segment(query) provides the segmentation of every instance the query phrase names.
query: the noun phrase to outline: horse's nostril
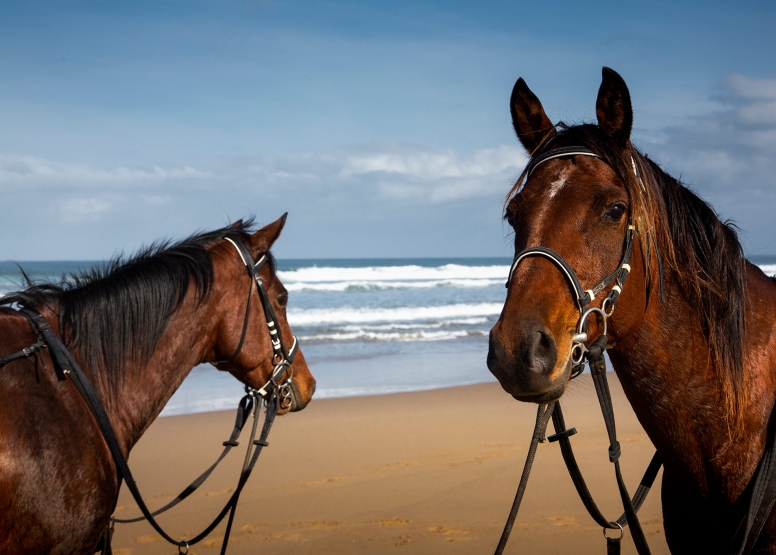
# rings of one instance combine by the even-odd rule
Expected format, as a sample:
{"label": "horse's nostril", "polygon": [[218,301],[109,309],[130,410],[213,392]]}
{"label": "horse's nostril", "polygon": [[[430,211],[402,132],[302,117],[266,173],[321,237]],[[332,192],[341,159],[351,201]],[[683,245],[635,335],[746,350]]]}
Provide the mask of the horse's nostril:
{"label": "horse's nostril", "polygon": [[532,332],[527,334],[520,347],[520,358],[527,370],[537,373],[544,374],[550,371],[554,367],[557,360],[557,351],[554,338],[543,329],[536,329]]}

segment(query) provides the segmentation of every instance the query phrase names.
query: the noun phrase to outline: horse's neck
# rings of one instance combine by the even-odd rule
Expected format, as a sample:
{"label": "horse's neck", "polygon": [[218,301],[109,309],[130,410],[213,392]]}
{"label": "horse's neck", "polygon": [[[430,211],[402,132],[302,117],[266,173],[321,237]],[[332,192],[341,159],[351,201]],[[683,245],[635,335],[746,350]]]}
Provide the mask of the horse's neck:
{"label": "horse's neck", "polygon": [[108,400],[106,407],[121,444],[128,452],[155,419],[193,368],[202,361],[209,347],[209,339],[206,327],[207,318],[198,317],[196,313],[204,309],[187,299],[179,311],[171,317],[166,329],[148,363],[144,365],[128,368],[123,380],[116,392],[106,392],[101,397]]}
{"label": "horse's neck", "polygon": [[744,362],[745,371],[750,373],[750,379],[759,386],[750,390],[742,400],[744,440],[732,441],[725,403],[722,397],[718,371],[711,360],[708,341],[696,311],[678,292],[678,286],[668,278],[667,282],[668,300],[663,304],[653,295],[643,322],[636,332],[620,340],[610,352],[610,357],[627,396],[645,430],[663,458],[667,468],[682,475],[696,485],[701,496],[710,491],[720,492],[731,501],[736,498],[746,486],[760,459],[765,443],[765,428],[773,403],[772,378],[766,379],[771,386],[764,385],[762,379],[766,369],[752,352],[767,346],[750,345],[750,354]]}

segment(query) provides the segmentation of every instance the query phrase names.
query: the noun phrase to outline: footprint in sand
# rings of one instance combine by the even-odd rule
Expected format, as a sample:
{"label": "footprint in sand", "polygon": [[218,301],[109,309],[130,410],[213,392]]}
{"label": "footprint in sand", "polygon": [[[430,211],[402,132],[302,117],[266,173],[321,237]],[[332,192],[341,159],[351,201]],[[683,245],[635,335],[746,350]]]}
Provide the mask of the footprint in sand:
{"label": "footprint in sand", "polygon": [[331,477],[322,479],[308,482],[301,484],[301,487],[317,486],[329,483],[345,481],[344,477],[335,476]]}
{"label": "footprint in sand", "polygon": [[281,534],[276,534],[266,537],[265,539],[287,540],[294,541],[298,541],[301,537],[301,533],[287,534],[279,533]]}
{"label": "footprint in sand", "polygon": [[157,535],[145,535],[136,537],[135,542],[138,543],[142,543],[161,542],[165,540],[162,537]]}
{"label": "footprint in sand", "polygon": [[369,524],[379,524],[383,526],[403,526],[413,523],[410,519],[395,517],[389,519],[380,519],[372,521],[369,521]]}
{"label": "footprint in sand", "polygon": [[644,436],[638,436],[634,437],[628,437],[624,439],[620,440],[623,442],[640,442],[644,440]]}
{"label": "footprint in sand", "polygon": [[577,522],[575,517],[567,516],[551,516],[549,517],[544,517],[554,525],[560,527],[575,526],[579,526],[579,523]]}
{"label": "footprint in sand", "polygon": [[261,527],[266,526],[261,524],[257,525],[247,524],[243,525],[239,532],[240,534],[253,533],[257,532]]}
{"label": "footprint in sand", "polygon": [[496,453],[487,455],[482,455],[473,457],[460,462],[452,463],[449,465],[456,467],[468,464],[477,463],[481,463],[486,460],[493,458],[506,457],[510,456],[510,454],[505,452],[500,453]]}
{"label": "footprint in sand", "polygon": [[326,529],[335,528],[341,526],[345,522],[337,521],[315,521],[311,522],[298,522],[290,523],[290,526],[294,528],[315,529]]}
{"label": "footprint in sand", "polygon": [[205,492],[201,494],[201,496],[206,497],[217,496],[229,493],[231,493],[235,490],[230,488],[229,489],[225,489],[218,491]]}
{"label": "footprint in sand", "polygon": [[335,528],[341,525],[342,523],[338,521],[323,521],[317,522],[312,523],[314,528],[319,529],[326,529]]}
{"label": "footprint in sand", "polygon": [[407,535],[398,536],[392,539],[397,540],[394,547],[399,547],[411,543],[412,538],[421,536],[417,534],[409,534]]}
{"label": "footprint in sand", "polygon": [[428,528],[429,532],[445,536],[448,542],[453,542],[464,541],[468,538],[463,537],[469,534],[469,530],[457,529],[446,526],[437,526]]}
{"label": "footprint in sand", "polygon": [[461,529],[457,529],[446,526],[437,526],[428,528],[429,532],[438,533],[438,534],[447,535],[457,534],[458,535],[464,535],[469,533],[469,531]]}
{"label": "footprint in sand", "polygon": [[415,466],[419,465],[419,461],[406,461],[393,464],[387,464],[381,467],[377,467],[377,471],[396,470],[402,468]]}

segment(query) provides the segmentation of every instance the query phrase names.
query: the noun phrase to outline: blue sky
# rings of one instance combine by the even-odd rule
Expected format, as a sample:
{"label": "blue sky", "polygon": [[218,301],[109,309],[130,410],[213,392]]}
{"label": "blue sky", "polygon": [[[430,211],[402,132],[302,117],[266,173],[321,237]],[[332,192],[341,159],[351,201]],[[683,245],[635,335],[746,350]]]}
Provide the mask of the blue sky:
{"label": "blue sky", "polygon": [[275,250],[279,257],[512,256],[501,214],[502,198],[526,161],[511,128],[507,101],[515,80],[522,75],[541,100],[552,120],[591,121],[603,64],[618,70],[630,87],[635,113],[634,142],[673,175],[680,176],[726,217],[738,221],[747,253],[776,254],[776,8],[772,3],[672,2],[290,2],[275,0],[148,2],[63,1],[0,2],[0,259],[96,259],[131,250],[160,237],[179,237],[253,214],[264,224],[289,211],[288,226]]}

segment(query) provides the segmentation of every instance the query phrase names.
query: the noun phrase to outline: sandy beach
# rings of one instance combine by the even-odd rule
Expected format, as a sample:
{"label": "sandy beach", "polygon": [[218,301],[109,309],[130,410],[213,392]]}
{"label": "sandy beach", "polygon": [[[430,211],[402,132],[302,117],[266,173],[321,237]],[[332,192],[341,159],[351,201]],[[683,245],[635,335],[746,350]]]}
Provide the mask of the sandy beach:
{"label": "sandy beach", "polygon": [[[495,383],[422,392],[313,401],[306,410],[277,419],[266,449],[241,497],[228,550],[231,554],[455,553],[492,553],[498,541],[521,472],[535,417],[535,406],[516,402]],[[605,553],[605,545],[600,528],[590,519],[575,492],[556,444],[540,444],[529,486],[506,553]],[[130,466],[152,509],[169,500],[216,458],[233,425],[232,411],[160,418],[131,453]],[[563,401],[566,422],[580,431],[572,440],[578,460],[593,493],[604,513],[615,519],[621,512],[612,465],[608,462],[605,430],[590,379],[585,375],[573,383]],[[204,487],[160,521],[175,537],[186,538],[197,532],[216,514],[234,486],[242,460],[242,446],[225,461]],[[632,493],[654,450],[631,410],[614,375],[610,373],[619,437],[623,447],[622,467]],[[176,553],[147,524],[117,525],[113,543],[116,555]],[[639,515],[654,554],[668,553],[663,534],[658,481]],[[189,552],[201,555],[219,552],[224,525]],[[138,513],[131,497],[123,489],[116,516],[133,517]],[[623,553],[636,553],[627,531]]]}

